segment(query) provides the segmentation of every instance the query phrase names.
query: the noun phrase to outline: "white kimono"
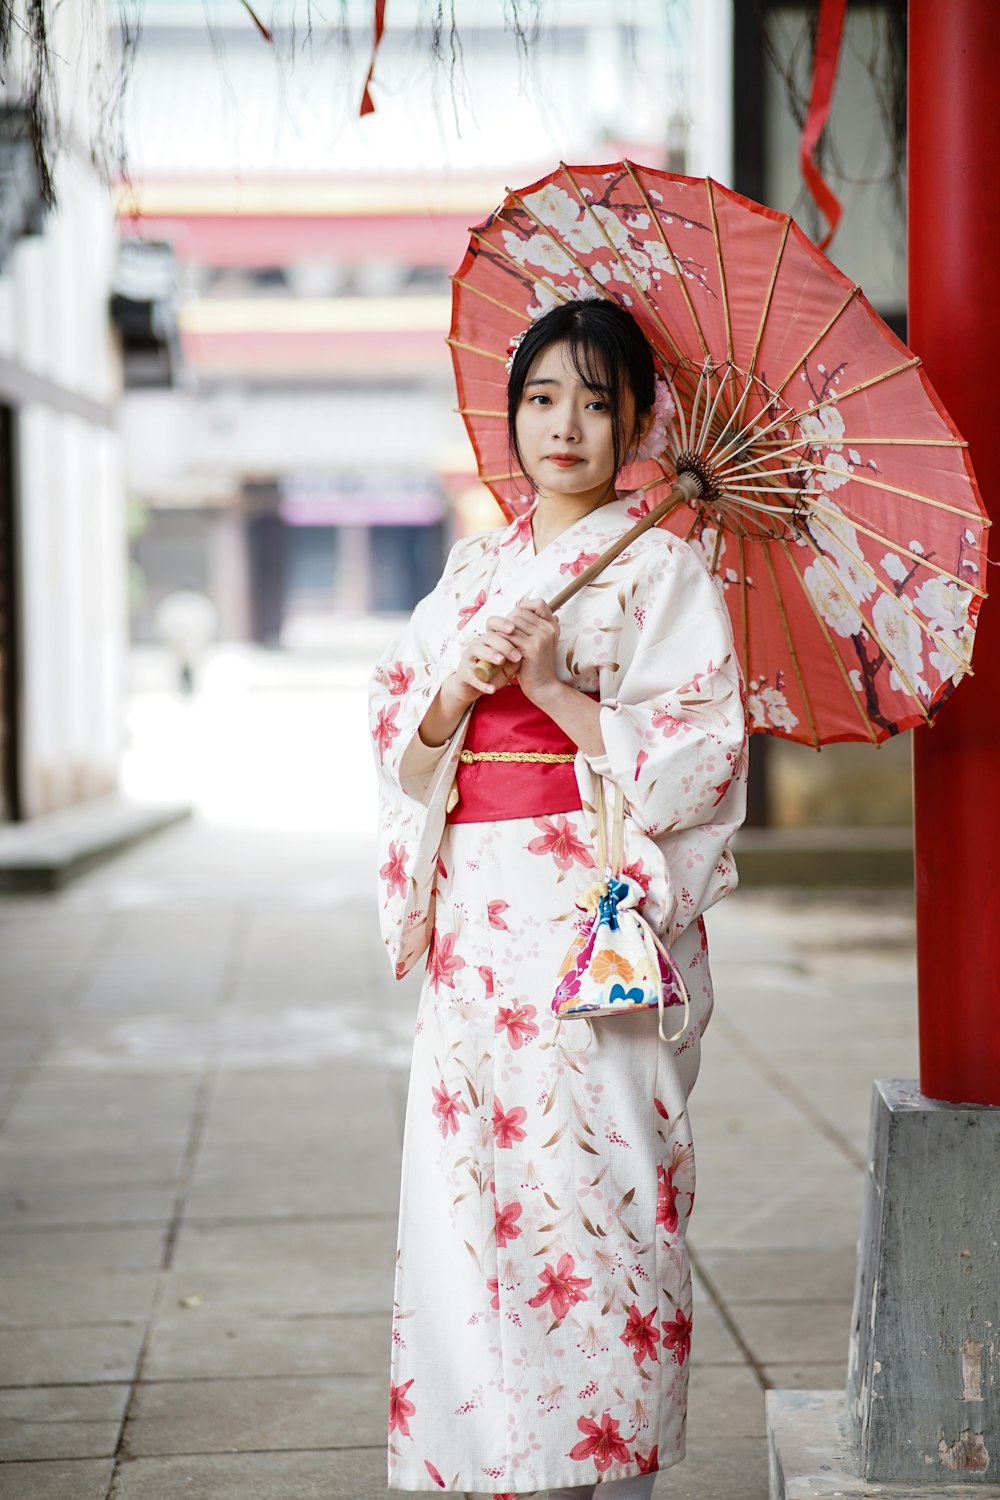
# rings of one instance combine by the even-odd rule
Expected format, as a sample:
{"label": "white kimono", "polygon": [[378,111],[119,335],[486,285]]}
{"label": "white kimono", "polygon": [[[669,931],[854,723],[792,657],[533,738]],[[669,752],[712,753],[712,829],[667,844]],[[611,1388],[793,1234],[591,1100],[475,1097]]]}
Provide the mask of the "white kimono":
{"label": "white kimono", "polygon": [[[529,518],[455,544],[440,582],[373,674],[372,720],[381,794],[379,869],[383,936],[398,977],[429,949],[417,1021],[404,1139],[389,1412],[389,1487],[516,1493],[616,1479],[672,1465],[684,1456],[691,1294],[684,1234],[696,1184],[687,1106],[713,1001],[702,913],[736,885],[729,843],[744,816],[746,757],[743,687],[725,602],[692,547],[662,529],[648,531],[560,611],[559,676],[577,688],[599,693],[605,755],[575,757],[582,811],[485,823],[445,823],[468,716],[440,750],[424,747],[416,728],[468,639],[523,597],[548,597],[626,530],[641,510],[633,496],[604,505],[535,555]],[[692,1000],[689,1027],[673,1045],[658,1040],[656,1011],[615,1018],[556,1020],[550,1008],[582,892],[595,879],[597,777],[622,788],[627,802],[625,869],[648,890],[643,912],[681,964]]]}

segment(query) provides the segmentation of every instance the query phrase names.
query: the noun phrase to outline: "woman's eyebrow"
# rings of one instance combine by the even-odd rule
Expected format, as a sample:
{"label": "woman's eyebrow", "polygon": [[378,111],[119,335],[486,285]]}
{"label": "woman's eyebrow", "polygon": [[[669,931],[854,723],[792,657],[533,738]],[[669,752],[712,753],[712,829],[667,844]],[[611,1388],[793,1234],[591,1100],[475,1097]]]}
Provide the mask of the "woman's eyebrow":
{"label": "woman's eyebrow", "polygon": [[558,385],[562,383],[559,380],[554,378],[546,378],[538,377],[526,381],[526,386],[543,385]]}

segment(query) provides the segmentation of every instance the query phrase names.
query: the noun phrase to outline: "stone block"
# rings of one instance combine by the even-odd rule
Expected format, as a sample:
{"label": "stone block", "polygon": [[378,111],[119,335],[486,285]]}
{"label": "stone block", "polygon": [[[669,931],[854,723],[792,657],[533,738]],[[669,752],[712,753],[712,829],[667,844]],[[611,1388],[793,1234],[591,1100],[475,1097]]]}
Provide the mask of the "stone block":
{"label": "stone block", "polygon": [[878,1079],[872,1091],[871,1132],[847,1388],[849,1424],[861,1471],[869,1480],[909,1480],[933,1487],[962,1477],[978,1484],[1000,1480],[1000,1115],[1000,1109],[940,1103],[921,1094],[915,1082]]}

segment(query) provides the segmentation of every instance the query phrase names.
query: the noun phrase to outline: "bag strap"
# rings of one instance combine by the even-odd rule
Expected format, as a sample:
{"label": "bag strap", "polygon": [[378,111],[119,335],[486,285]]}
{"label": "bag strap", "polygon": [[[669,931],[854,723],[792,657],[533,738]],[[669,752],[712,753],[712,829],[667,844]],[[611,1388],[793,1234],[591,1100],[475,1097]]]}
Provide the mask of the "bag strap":
{"label": "bag strap", "polygon": [[[650,959],[657,986],[659,1036],[665,1042],[671,1043],[677,1041],[687,1029],[690,1017],[690,1000],[687,986],[677,970],[668,949],[639,912],[633,911],[639,933]],[[624,793],[616,783],[612,828],[611,864],[608,863],[607,833],[607,809],[603,777],[597,776],[598,861],[600,876],[605,877],[621,877],[624,858]],[[684,1017],[680,1029],[669,1037],[664,1034],[664,994],[658,959],[658,949],[672,970],[683,995]]]}
{"label": "bag strap", "polygon": [[598,867],[602,876],[620,877],[622,871],[624,858],[624,792],[616,784],[612,823],[611,860],[609,865],[607,839],[607,809],[603,777],[598,776],[597,796]]}

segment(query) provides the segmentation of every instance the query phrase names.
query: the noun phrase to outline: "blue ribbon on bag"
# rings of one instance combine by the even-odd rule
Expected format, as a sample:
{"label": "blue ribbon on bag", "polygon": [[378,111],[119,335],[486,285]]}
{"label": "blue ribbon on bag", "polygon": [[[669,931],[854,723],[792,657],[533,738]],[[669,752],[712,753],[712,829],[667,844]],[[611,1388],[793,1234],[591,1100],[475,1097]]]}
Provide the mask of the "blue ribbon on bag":
{"label": "blue ribbon on bag", "polygon": [[612,877],[608,882],[607,892],[600,898],[598,910],[598,925],[607,925],[611,931],[618,930],[618,905],[629,893],[628,883]]}

